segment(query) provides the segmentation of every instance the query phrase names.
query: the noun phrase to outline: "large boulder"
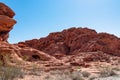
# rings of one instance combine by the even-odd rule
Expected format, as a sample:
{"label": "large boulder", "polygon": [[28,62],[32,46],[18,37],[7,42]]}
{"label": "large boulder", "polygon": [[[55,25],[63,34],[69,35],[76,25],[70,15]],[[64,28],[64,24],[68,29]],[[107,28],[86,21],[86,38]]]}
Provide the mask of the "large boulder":
{"label": "large boulder", "polygon": [[13,27],[13,26],[16,22],[14,19],[10,18],[9,17],[4,15],[0,15],[0,32],[9,32]]}
{"label": "large boulder", "polygon": [[0,15],[5,15],[11,18],[13,18],[13,17],[15,14],[13,10],[3,3],[0,2]]}
{"label": "large boulder", "polygon": [[43,52],[29,47],[24,47],[26,46],[22,47],[19,45],[10,44],[5,42],[1,42],[3,43],[0,43],[0,61],[1,61],[3,65],[10,64],[17,64],[18,63],[23,64],[26,60],[26,62],[39,61],[56,61],[58,60],[54,57],[47,54]]}
{"label": "large boulder", "polygon": [[9,36],[9,33],[12,29],[14,25],[15,23],[16,25],[16,21],[13,19],[12,19],[15,14],[9,7],[2,3],[0,3],[0,41],[5,41],[6,43]]}

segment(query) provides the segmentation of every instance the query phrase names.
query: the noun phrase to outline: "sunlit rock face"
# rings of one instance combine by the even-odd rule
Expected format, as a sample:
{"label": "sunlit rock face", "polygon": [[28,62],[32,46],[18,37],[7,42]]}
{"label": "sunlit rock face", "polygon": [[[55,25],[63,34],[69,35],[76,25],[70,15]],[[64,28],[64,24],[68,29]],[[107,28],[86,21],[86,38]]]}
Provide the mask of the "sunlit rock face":
{"label": "sunlit rock face", "polygon": [[94,30],[86,28],[69,28],[71,29],[62,30],[64,31],[60,32],[51,33],[46,37],[45,38],[29,40],[24,42],[19,43],[19,44],[23,44],[28,46],[39,50],[47,53],[51,55],[56,56],[58,54],[62,56],[63,55],[78,54],[80,52],[93,52],[100,51],[113,55],[120,56],[120,39],[117,37],[113,35],[106,33],[98,33]]}
{"label": "sunlit rock face", "polygon": [[[21,47],[20,45],[16,45],[10,44],[7,42],[9,36],[9,32],[13,29],[13,27],[16,23],[16,22],[13,18],[15,14],[10,8],[3,3],[0,3],[0,57],[1,57],[4,57],[4,54],[8,54],[10,56],[12,54],[16,54],[20,56],[18,57],[22,57],[21,58],[25,56],[28,56],[30,61],[37,60],[41,60],[39,59],[44,60],[48,60],[55,59],[54,57],[50,56],[47,54],[41,51],[31,48],[24,46]],[[5,62],[3,61],[5,60],[1,60],[2,59],[0,58],[0,59],[1,61]]]}
{"label": "sunlit rock face", "polygon": [[11,18],[13,18],[15,14],[13,10],[3,3],[0,2],[0,15],[5,15]]}
{"label": "sunlit rock face", "polygon": [[9,32],[12,30],[13,26],[17,23],[16,22],[13,18],[15,14],[12,9],[11,9],[3,3],[0,3],[0,41],[5,41],[6,43],[9,36]]}
{"label": "sunlit rock face", "polygon": [[[115,60],[120,60],[120,38],[117,37],[113,35],[105,33],[98,33],[94,30],[86,28],[72,28],[64,30],[60,32],[58,32],[50,33],[47,37],[38,39],[35,39],[23,42],[19,42],[18,44],[10,44],[7,42],[8,36],[9,38],[9,33],[13,28],[16,22],[13,18],[13,17],[15,14],[9,7],[2,3],[0,3],[0,60],[1,64],[0,65],[9,65],[23,67],[27,69],[32,69],[35,65],[37,70],[38,70],[36,65],[39,65],[40,68],[38,69],[47,71],[52,70],[58,70],[67,69],[67,70],[71,68],[71,71],[76,70],[74,66],[78,66],[87,67],[91,66],[91,63],[89,62],[96,62],[94,61],[103,62],[107,62],[107,63],[111,61],[111,65],[113,63],[113,59],[116,62]],[[116,55],[117,56],[112,56],[112,55]]]}

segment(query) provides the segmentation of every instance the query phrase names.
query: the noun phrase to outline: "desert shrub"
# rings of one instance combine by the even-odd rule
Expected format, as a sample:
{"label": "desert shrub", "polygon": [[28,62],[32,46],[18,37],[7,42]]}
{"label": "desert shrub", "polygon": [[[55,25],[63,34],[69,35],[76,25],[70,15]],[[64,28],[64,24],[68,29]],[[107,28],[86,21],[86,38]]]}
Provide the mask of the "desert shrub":
{"label": "desert shrub", "polygon": [[71,76],[72,80],[84,80],[83,75],[80,71],[73,71],[71,74]]}
{"label": "desert shrub", "polygon": [[113,70],[118,71],[120,71],[120,66],[117,66],[113,68]]}
{"label": "desert shrub", "polygon": [[75,71],[71,72],[68,70],[63,71],[57,70],[55,71],[51,71],[49,75],[46,76],[44,80],[85,80],[83,77],[83,76],[80,71]]}
{"label": "desert shrub", "polygon": [[3,65],[3,61],[0,60],[0,66],[2,66]]}
{"label": "desert shrub", "polygon": [[100,76],[96,75],[90,75],[88,79],[89,80],[94,80]]}
{"label": "desert shrub", "polygon": [[97,77],[90,77],[89,80],[93,80]]}
{"label": "desert shrub", "polygon": [[0,55],[0,66],[7,65],[9,64],[7,63],[11,61],[10,58],[10,54],[9,53],[1,52]]}
{"label": "desert shrub", "polygon": [[29,75],[33,75],[40,76],[40,72],[41,70],[36,66],[38,65],[33,64],[31,69],[29,71]]}
{"label": "desert shrub", "polygon": [[23,78],[24,73],[23,73],[21,69],[17,67],[9,66],[5,67],[1,66],[0,69],[0,80],[12,80],[16,78]]}
{"label": "desert shrub", "polygon": [[72,80],[70,77],[70,72],[65,70],[66,71],[61,70],[63,71],[57,70],[53,71],[50,71],[49,75],[46,76],[44,80]]}
{"label": "desert shrub", "polygon": [[109,66],[104,66],[99,69],[100,73],[100,77],[106,77],[110,76],[117,75],[117,74],[113,68]]}
{"label": "desert shrub", "polygon": [[90,73],[86,71],[83,71],[81,72],[84,77],[89,77],[91,74]]}

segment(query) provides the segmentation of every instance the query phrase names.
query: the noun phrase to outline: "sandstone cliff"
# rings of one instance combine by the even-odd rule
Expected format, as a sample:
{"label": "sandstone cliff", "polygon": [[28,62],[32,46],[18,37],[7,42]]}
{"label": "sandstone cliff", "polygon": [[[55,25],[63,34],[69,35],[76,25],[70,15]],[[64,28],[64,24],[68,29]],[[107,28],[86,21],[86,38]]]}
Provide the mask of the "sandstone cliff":
{"label": "sandstone cliff", "polygon": [[29,40],[24,42],[20,42],[19,44],[23,44],[25,45],[36,49],[47,53],[54,56],[59,54],[59,55],[63,56],[61,55],[67,55],[74,54],[74,55],[80,52],[92,52],[101,51],[105,53],[113,55],[120,56],[120,39],[117,37],[111,34],[105,33],[98,33],[94,30],[86,28],[72,28],[64,30],[62,32],[58,32],[50,33],[47,37],[38,39]]}

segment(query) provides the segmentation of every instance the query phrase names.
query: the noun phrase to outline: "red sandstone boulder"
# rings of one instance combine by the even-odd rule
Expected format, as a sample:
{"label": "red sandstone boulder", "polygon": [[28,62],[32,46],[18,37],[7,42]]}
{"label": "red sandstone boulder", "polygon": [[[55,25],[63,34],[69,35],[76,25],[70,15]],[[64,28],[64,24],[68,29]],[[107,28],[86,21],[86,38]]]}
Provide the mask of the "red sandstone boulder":
{"label": "red sandstone boulder", "polygon": [[13,27],[13,25],[17,22],[13,19],[8,17],[9,16],[0,15],[0,32],[9,32]]}
{"label": "red sandstone boulder", "polygon": [[56,58],[47,54],[43,52],[32,48],[26,47],[22,48],[21,48],[18,50],[22,58],[28,57],[27,58],[27,60],[30,61],[37,61],[42,60],[43,61],[56,60]]}
{"label": "red sandstone boulder", "polygon": [[15,54],[24,59],[25,58],[27,57],[28,59],[26,60],[32,61],[36,61],[34,60],[40,61],[38,60],[47,61],[52,60],[56,60],[56,58],[45,53],[41,51],[28,47],[24,47],[24,49],[22,46],[22,48],[16,45],[5,43],[7,42],[3,42],[1,43],[0,44],[0,54],[6,54],[10,55],[11,54]]}
{"label": "red sandstone boulder", "polygon": [[91,53],[93,52],[91,52],[84,56],[83,61],[88,62],[100,61],[103,62],[110,62],[110,56],[100,51],[96,52]]}
{"label": "red sandstone boulder", "polygon": [[8,40],[10,29],[11,31],[14,25],[15,23],[16,25],[16,21],[13,19],[12,18],[15,14],[9,7],[2,3],[0,3],[0,41],[6,41],[7,43],[7,38]]}
{"label": "red sandstone boulder", "polygon": [[13,17],[15,14],[13,10],[3,3],[0,2],[0,15],[5,15],[11,18],[13,18]]}

